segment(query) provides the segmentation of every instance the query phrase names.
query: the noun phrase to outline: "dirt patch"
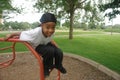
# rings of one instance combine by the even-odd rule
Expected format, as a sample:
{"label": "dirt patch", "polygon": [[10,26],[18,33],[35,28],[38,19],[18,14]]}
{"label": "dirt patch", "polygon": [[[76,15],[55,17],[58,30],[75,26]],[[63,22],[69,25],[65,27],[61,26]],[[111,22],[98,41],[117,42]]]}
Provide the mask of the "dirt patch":
{"label": "dirt patch", "polygon": [[[35,57],[30,53],[20,53],[18,54],[17,55],[16,60],[14,62],[11,66],[4,68],[0,69],[0,80],[39,80],[39,68],[38,63]],[[61,80],[116,80],[111,77],[100,71],[94,67],[84,62],[78,60],[74,58],[69,58],[71,57],[64,56],[63,63],[64,66],[67,70],[67,74],[61,74]],[[46,78],[46,80],[56,80],[57,70],[55,69],[51,72],[50,77]],[[11,55],[3,54],[5,55],[0,55],[0,62],[1,62],[11,57]]]}

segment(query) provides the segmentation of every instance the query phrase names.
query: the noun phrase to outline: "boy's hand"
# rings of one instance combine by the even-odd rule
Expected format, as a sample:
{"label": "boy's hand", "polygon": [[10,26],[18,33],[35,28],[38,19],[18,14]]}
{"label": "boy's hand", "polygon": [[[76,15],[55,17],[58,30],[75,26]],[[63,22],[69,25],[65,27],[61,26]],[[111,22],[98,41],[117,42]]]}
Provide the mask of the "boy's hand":
{"label": "boy's hand", "polygon": [[18,39],[21,33],[22,32],[16,32],[18,33],[7,34],[5,38],[4,39],[4,40],[8,40],[10,38]]}
{"label": "boy's hand", "polygon": [[7,34],[5,38],[3,39],[6,40],[7,40],[13,36],[11,34]]}

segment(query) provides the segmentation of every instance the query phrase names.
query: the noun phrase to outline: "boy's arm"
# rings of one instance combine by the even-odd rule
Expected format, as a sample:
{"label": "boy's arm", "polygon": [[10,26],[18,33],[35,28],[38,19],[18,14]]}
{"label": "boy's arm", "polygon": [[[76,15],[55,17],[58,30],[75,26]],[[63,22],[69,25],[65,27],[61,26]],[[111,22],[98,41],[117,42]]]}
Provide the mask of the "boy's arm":
{"label": "boy's arm", "polygon": [[17,32],[15,33],[7,34],[5,38],[3,39],[8,40],[10,38],[15,38],[16,36],[19,37],[21,33],[22,32]]}
{"label": "boy's arm", "polygon": [[57,43],[53,40],[51,42],[54,46],[58,47]]}

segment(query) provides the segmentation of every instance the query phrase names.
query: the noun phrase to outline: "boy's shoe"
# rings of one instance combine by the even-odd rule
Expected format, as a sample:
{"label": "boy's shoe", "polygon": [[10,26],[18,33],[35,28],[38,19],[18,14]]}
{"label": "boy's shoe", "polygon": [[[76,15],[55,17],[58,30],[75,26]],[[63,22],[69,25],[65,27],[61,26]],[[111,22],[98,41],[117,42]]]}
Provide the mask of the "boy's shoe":
{"label": "boy's shoe", "polygon": [[66,74],[67,72],[65,68],[63,67],[59,67],[61,68],[57,68],[61,73]]}

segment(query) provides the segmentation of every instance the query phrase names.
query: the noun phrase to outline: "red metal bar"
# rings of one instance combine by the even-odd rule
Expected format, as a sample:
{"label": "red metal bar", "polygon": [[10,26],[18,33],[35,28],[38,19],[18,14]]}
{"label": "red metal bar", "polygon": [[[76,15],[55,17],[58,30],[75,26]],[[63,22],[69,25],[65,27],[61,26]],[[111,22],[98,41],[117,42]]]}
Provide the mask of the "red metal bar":
{"label": "red metal bar", "polygon": [[4,50],[12,48],[12,46],[8,46],[10,47],[0,48],[0,50]]}
{"label": "red metal bar", "polygon": [[[3,64],[5,67],[11,65],[15,59],[15,55],[16,57],[15,52],[15,46],[16,42],[20,42],[27,46],[27,47],[34,55],[37,59],[39,64],[40,70],[40,74],[39,72],[40,76],[40,80],[45,80],[44,76],[43,72],[44,73],[43,65],[42,58],[32,47],[28,42],[19,40],[20,39],[9,39],[5,41],[4,38],[0,38],[0,42],[13,42],[12,48],[13,54],[13,59],[10,60],[3,63],[0,63],[1,66]],[[58,73],[57,77],[58,75],[57,80],[60,80],[60,72],[58,69]],[[9,64],[5,64],[8,63],[9,62]],[[7,46],[7,48],[8,48],[8,47]],[[3,48],[2,47],[2,49],[3,49]],[[0,48],[0,50],[1,50],[1,49]]]}
{"label": "red metal bar", "polygon": [[40,80],[44,80],[44,73],[43,75],[44,71],[43,66],[42,57],[31,47],[29,43],[25,42],[24,43],[28,48],[35,56],[38,60],[40,69]]}
{"label": "red metal bar", "polygon": [[57,80],[60,80],[60,71],[58,69]]}
{"label": "red metal bar", "polygon": [[[4,64],[3,65],[3,67],[6,67],[12,64],[15,59],[15,44],[16,42],[20,42],[27,46],[27,47],[34,55],[37,59],[39,64],[40,70],[39,75],[40,73],[40,80],[44,80],[44,76],[43,72],[44,74],[43,69],[43,65],[41,56],[38,55],[36,51],[32,48],[30,44],[24,41],[22,41],[18,39],[9,39],[5,41],[4,38],[0,38],[0,41],[3,42],[13,42],[12,48],[13,50],[13,59],[10,60],[2,63],[0,65]],[[9,64],[5,64],[8,63],[9,62]]]}
{"label": "red metal bar", "polygon": [[13,56],[12,54],[12,59],[8,60],[9,61],[5,61],[1,63],[0,64],[0,68],[4,68],[7,67],[12,64],[15,59],[16,55],[15,54],[15,44],[17,43],[13,42],[12,46],[4,48],[1,48],[0,50],[4,50],[12,48]]}

